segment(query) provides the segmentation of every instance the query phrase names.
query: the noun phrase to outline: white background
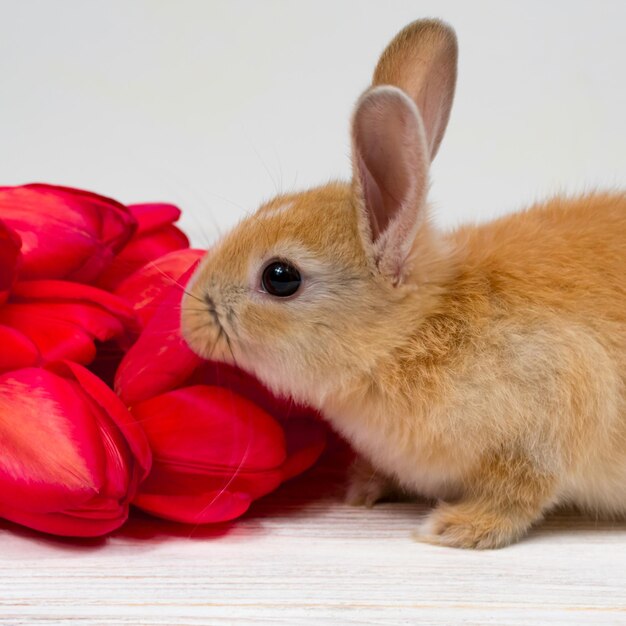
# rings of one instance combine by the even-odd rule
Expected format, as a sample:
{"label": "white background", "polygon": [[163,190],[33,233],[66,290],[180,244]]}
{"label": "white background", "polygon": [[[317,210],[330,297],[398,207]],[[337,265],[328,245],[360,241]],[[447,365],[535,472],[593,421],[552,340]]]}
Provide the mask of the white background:
{"label": "white background", "polygon": [[457,95],[448,132],[433,168],[432,194],[439,222],[449,225],[511,211],[547,194],[623,185],[625,168],[625,119],[626,2],[620,1],[370,1],[294,1],[108,0],[0,0],[0,183],[51,182],[91,189],[124,201],[169,200],[180,204],[187,212],[182,224],[200,246],[215,236],[215,225],[227,226],[279,190],[288,191],[350,175],[348,122],[352,105],[368,81],[379,54],[396,31],[415,18],[434,15],[448,20],[457,30],[460,46],[460,69]]}

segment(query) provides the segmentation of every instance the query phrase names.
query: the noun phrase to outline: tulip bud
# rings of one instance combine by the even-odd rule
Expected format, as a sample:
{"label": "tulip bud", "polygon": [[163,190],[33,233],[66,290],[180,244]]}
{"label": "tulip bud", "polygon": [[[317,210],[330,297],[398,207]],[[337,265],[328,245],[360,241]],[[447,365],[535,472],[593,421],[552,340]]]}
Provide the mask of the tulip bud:
{"label": "tulip bud", "polygon": [[0,516],[31,528],[54,534],[72,536],[95,536],[107,533],[123,524],[128,515],[129,503],[135,494],[139,483],[149,471],[151,456],[144,434],[119,399],[102,381],[80,366],[70,362],[59,362],[44,368],[27,368],[13,371],[0,376],[0,439],[2,446],[0,457]]}
{"label": "tulip bud", "polygon": [[143,204],[129,205],[128,209],[137,221],[137,230],[134,235],[116,257],[110,266],[99,276],[97,283],[100,287],[110,290],[114,289],[128,276],[148,263],[152,262],[169,253],[189,247],[189,241],[185,234],[172,223],[180,218],[180,210],[172,204]]}
{"label": "tulip bud", "polygon": [[43,184],[33,184],[16,187],[0,187],[0,214],[4,222],[21,236],[23,260],[20,275],[21,279],[65,279],[88,283],[102,272],[131,237],[136,228],[136,221],[127,208],[114,200],[85,191]]}

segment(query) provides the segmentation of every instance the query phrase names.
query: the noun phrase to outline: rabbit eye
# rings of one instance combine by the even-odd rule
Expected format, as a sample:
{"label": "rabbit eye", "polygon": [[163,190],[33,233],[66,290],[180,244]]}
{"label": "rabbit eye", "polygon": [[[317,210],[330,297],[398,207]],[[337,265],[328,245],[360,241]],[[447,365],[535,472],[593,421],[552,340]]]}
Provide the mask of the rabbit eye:
{"label": "rabbit eye", "polygon": [[263,271],[261,280],[263,289],[269,294],[278,297],[287,297],[296,293],[302,283],[300,272],[292,265],[283,261],[274,261],[268,265]]}

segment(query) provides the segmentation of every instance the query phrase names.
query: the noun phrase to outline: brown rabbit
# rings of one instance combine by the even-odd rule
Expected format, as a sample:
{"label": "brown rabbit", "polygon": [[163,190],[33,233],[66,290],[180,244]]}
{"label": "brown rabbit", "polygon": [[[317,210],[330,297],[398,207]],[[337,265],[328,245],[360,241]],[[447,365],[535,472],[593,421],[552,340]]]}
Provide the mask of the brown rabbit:
{"label": "brown rabbit", "polygon": [[202,356],[236,362],[276,391],[317,407],[366,459],[354,471],[348,500],[369,505],[398,488],[441,500],[422,524],[418,536],[421,540],[458,547],[496,548],[517,540],[553,506],[567,502],[601,514],[626,514],[626,193],[597,193],[574,199],[557,198],[485,225],[465,227],[451,233],[438,232],[428,220],[427,194],[430,163],[438,149],[449,116],[456,78],[457,43],[453,30],[441,21],[414,21],[396,36],[380,58],[371,86],[358,101],[352,120],[353,180],[274,199],[224,237],[198,269],[183,301],[182,328],[188,343]]}

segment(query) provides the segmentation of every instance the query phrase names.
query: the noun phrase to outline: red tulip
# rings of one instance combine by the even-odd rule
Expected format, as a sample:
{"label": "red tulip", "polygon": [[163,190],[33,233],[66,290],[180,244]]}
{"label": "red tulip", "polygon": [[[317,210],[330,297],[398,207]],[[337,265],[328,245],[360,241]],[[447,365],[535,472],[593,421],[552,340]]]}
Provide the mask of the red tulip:
{"label": "red tulip", "polygon": [[96,341],[103,342],[113,338],[129,343],[139,329],[137,318],[126,301],[114,295],[87,285],[55,280],[20,281],[14,285],[8,303],[0,307],[0,334],[7,337],[11,350],[0,358],[0,371],[45,362],[67,359],[84,364],[90,363],[96,355]]}
{"label": "red tulip", "polygon": [[150,451],[143,433],[119,399],[102,381],[80,366],[70,362],[59,362],[43,368],[25,368],[0,375],[0,440],[2,447],[0,458],[0,516],[26,526],[49,533],[71,536],[98,536],[119,527],[127,518],[130,500],[134,497],[139,483],[148,473],[150,465]]}
{"label": "red tulip", "polygon": [[113,290],[128,276],[145,265],[171,252],[184,249],[189,247],[189,241],[184,233],[172,224],[179,219],[181,211],[172,204],[160,204],[143,204],[129,205],[128,208],[137,221],[137,231],[133,237],[116,257],[112,264],[98,277],[98,285],[109,290]]}
{"label": "red tulip", "polygon": [[20,279],[65,279],[82,282],[89,282],[101,273],[130,239],[136,228],[136,220],[126,207],[111,199],[81,190],[41,184],[34,184],[17,187],[0,187],[0,215],[7,226],[17,232],[22,241],[22,266],[20,272]]}
{"label": "red tulip", "polygon": [[144,429],[154,453],[153,470],[141,488],[134,503],[141,508],[165,518],[192,523],[218,522],[242,515],[253,500],[275,489],[280,483],[310,467],[320,455],[325,445],[324,429],[311,411],[303,408],[293,409],[289,403],[276,399],[253,378],[228,366],[203,361],[189,350],[180,334],[180,305],[182,290],[193,270],[193,265],[174,285],[169,287],[138,340],[123,359],[116,377],[116,389]]}

